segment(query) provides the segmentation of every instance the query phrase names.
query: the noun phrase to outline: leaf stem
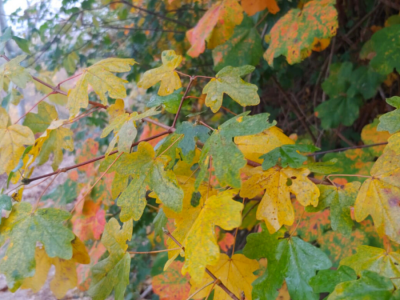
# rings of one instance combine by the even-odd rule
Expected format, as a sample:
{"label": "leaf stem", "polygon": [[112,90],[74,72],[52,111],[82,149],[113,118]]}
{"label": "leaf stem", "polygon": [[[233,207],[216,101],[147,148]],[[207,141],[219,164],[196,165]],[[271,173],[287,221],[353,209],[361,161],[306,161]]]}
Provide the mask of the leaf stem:
{"label": "leaf stem", "polygon": [[43,101],[49,96],[53,94],[55,94],[57,93],[53,91],[47,94],[37,102],[24,114],[15,122],[13,123],[16,124],[21,120],[29,113],[40,103]]}
{"label": "leaf stem", "polygon": [[173,248],[171,249],[166,249],[153,251],[143,252],[131,251],[127,251],[128,253],[133,255],[138,254],[149,254],[160,253],[172,251],[179,250],[182,248]]}
{"label": "leaf stem", "polygon": [[176,126],[177,120],[179,116],[183,103],[192,85],[192,84],[196,77],[190,76],[190,80],[188,85],[182,97],[176,114],[172,124],[171,127],[171,128],[175,128]]}
{"label": "leaf stem", "polygon": [[336,149],[330,150],[325,151],[315,152],[311,154],[307,154],[306,156],[311,156],[324,154],[336,152],[340,152],[353,149],[365,148],[386,145],[389,143],[387,142],[381,142],[383,143],[370,144],[364,145],[360,145],[348,147]]}
{"label": "leaf stem", "polygon": [[[212,281],[208,283],[197,290],[189,296],[186,300],[190,300],[191,299],[197,294],[204,289],[212,284],[216,285],[215,284],[215,281]],[[211,290],[212,292],[212,289]]]}

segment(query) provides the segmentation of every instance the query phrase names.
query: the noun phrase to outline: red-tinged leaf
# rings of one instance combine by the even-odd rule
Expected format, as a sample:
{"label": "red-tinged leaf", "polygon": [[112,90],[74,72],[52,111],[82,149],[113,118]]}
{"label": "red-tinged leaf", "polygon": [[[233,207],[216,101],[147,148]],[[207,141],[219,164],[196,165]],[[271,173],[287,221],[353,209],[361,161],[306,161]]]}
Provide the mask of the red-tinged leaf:
{"label": "red-tinged leaf", "polygon": [[296,228],[294,235],[301,237],[304,241],[311,242],[316,240],[322,236],[324,232],[328,229],[330,225],[329,216],[329,210],[326,210],[318,212],[314,212],[310,213],[305,211],[303,206],[296,201],[293,204],[296,216],[294,224],[291,228]]}
{"label": "red-tinged leaf", "polygon": [[195,27],[187,32],[186,35],[192,47],[186,53],[192,57],[198,57],[205,49],[205,40],[208,44],[208,48],[212,49],[228,40],[232,36],[235,26],[241,24],[243,17],[242,8],[236,0],[226,0],[216,3],[206,12]]}
{"label": "red-tinged leaf", "polygon": [[271,39],[269,47],[263,56],[272,66],[274,58],[284,55],[286,57],[289,64],[299,63],[311,54],[315,39],[326,39],[336,35],[336,31],[338,27],[337,12],[334,6],[337,2],[334,0],[315,0],[306,3],[302,10],[298,9],[292,9],[276,23],[270,32]]}
{"label": "red-tinged leaf", "polygon": [[275,14],[280,11],[279,7],[276,2],[276,0],[242,0],[241,3],[242,7],[246,13],[250,16],[252,16],[258,12],[261,11],[265,10],[267,8],[270,13]]}
{"label": "red-tinged leaf", "polygon": [[93,265],[95,265],[106,251],[106,248],[99,242],[97,242],[97,243],[93,245],[91,249],[89,251],[90,260],[90,264],[86,265],[79,265],[77,269],[78,281],[78,288],[83,291],[85,291],[89,289],[91,279],[89,276],[90,270]]}
{"label": "red-tinged leaf", "polygon": [[[86,161],[92,158],[94,158],[97,153],[99,148],[99,144],[94,139],[90,138],[85,141],[82,146],[77,152],[77,163],[81,163]],[[88,178],[94,175],[95,171],[95,167],[94,164],[86,164],[88,165],[80,166],[77,170],[86,172],[86,174]]]}
{"label": "red-tinged leaf", "polygon": [[187,299],[190,290],[189,279],[189,275],[184,276],[180,273],[184,262],[174,261],[169,267],[168,269],[161,274],[153,277],[152,282],[153,290],[155,294],[159,295],[160,300],[182,300]]}
{"label": "red-tinged leaf", "polygon": [[360,230],[356,229],[350,236],[351,237],[346,237],[339,233],[334,231],[330,231],[326,233],[321,237],[317,241],[320,245],[321,250],[327,254],[331,260],[334,267],[338,266],[341,259],[352,255],[356,253],[357,247],[361,245],[368,244],[368,238],[366,234]]}
{"label": "red-tinged leaf", "polygon": [[106,223],[105,216],[105,211],[97,204],[90,200],[84,202],[83,207],[80,212],[78,209],[76,213],[72,218],[73,230],[76,235],[81,239],[85,241],[86,240],[93,239],[98,240],[103,232]]}
{"label": "red-tinged leaf", "polygon": [[231,233],[227,232],[223,232],[218,226],[215,231],[217,236],[218,244],[220,247],[222,251],[226,252],[232,247],[235,240],[234,236]]}

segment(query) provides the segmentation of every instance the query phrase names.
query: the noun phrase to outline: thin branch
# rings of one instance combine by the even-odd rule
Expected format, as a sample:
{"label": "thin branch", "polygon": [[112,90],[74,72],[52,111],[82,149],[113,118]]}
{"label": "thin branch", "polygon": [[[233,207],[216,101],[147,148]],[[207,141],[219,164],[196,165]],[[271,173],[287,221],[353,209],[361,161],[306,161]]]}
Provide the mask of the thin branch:
{"label": "thin branch", "polygon": [[300,112],[296,106],[292,101],[290,98],[279,83],[273,75],[272,77],[272,79],[282,94],[291,108],[298,118],[303,126],[310,135],[314,143],[316,142],[316,138],[310,128],[302,117]]}
{"label": "thin branch", "polygon": [[16,124],[21,120],[29,113],[40,103],[43,101],[49,96],[53,94],[55,94],[55,92],[53,91],[47,94],[41,99],[37,102],[24,114],[15,122],[13,123]]}
{"label": "thin branch", "polygon": [[190,77],[190,80],[185,92],[182,97],[181,101],[176,114],[172,124],[171,127],[171,128],[175,128],[177,121],[178,118],[184,101],[190,89],[195,78],[196,77]]}
{"label": "thin branch", "polygon": [[[217,282],[218,286],[223,290],[234,300],[241,300],[229,290],[217,277],[206,268],[205,270],[208,275],[215,281],[213,282]],[[184,251],[185,251],[185,248],[181,245],[179,241],[175,239],[172,235],[167,229],[163,228],[163,232],[170,238]]]}
{"label": "thin branch", "polygon": [[311,156],[325,154],[329,153],[338,152],[354,149],[364,148],[380,146],[389,144],[387,143],[389,142],[384,142],[380,143],[364,145],[361,145],[349,147],[342,148],[330,150],[315,152],[311,154],[307,154],[306,156]]}
{"label": "thin branch", "polygon": [[36,211],[36,210],[38,207],[40,201],[43,195],[44,195],[51,185],[53,183],[60,173],[61,172],[58,172],[44,189],[39,196],[36,202],[34,207],[32,207],[32,212]]}

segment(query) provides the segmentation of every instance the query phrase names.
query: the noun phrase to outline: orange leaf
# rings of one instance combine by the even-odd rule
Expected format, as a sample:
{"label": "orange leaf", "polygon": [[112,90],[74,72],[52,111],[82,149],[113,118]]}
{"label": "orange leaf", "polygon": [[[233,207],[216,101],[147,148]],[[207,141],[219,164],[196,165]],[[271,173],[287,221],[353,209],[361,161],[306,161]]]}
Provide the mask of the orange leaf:
{"label": "orange leaf", "polygon": [[228,40],[232,36],[235,26],[241,24],[243,17],[243,9],[236,0],[225,0],[216,3],[206,12],[195,27],[187,32],[186,34],[191,46],[187,53],[190,57],[198,57],[205,49],[205,41],[208,41],[208,48],[212,49]]}
{"label": "orange leaf", "polygon": [[258,12],[261,11],[265,10],[267,8],[270,13],[275,14],[280,11],[280,9],[276,2],[276,0],[242,0],[241,3],[242,7],[246,13],[250,16],[252,16]]}
{"label": "orange leaf", "polygon": [[152,284],[154,293],[160,296],[160,300],[183,300],[187,298],[190,290],[189,279],[188,275],[184,276],[180,273],[184,262],[174,261],[170,266],[167,271],[164,271],[163,273],[153,277]]}

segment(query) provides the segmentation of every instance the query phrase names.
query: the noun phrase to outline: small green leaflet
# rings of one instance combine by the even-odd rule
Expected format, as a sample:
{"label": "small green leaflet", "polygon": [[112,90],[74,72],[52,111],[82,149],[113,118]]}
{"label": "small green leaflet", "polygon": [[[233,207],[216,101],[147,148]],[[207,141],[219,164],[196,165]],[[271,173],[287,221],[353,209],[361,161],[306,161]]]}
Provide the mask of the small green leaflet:
{"label": "small green leaflet", "polygon": [[168,219],[165,214],[161,206],[156,216],[153,221],[154,227],[155,236],[157,237],[158,236],[162,237],[163,233],[163,228],[167,223]]}
{"label": "small green leaflet", "polygon": [[26,55],[21,55],[12,59],[4,64],[0,66],[0,92],[4,87],[4,77],[6,77],[17,86],[21,88],[25,88],[27,82],[31,81],[32,78],[28,70],[21,66],[20,67],[20,63],[26,58]]}
{"label": "small green leaflet", "polygon": [[14,205],[9,217],[3,221],[0,227],[0,246],[6,247],[1,254],[0,267],[1,272],[6,276],[9,288],[12,292],[18,289],[24,278],[33,276],[35,269],[35,248],[38,241],[43,244],[49,257],[59,257],[67,260],[72,258],[72,249],[71,242],[75,237],[71,230],[65,227],[63,223],[71,217],[68,212],[53,208],[38,209],[33,213],[31,204],[26,202],[22,202]]}
{"label": "small green leaflet", "polygon": [[309,162],[304,166],[307,168],[313,173],[322,174],[332,174],[332,173],[341,171],[343,170],[339,167],[334,165],[338,162],[338,158],[333,158],[329,160],[324,162]]}
{"label": "small green leaflet", "polygon": [[329,269],[325,270],[320,270],[317,275],[311,278],[309,282],[313,289],[315,293],[331,293],[335,289],[336,285],[342,282],[349,281],[357,279],[357,275],[353,269],[349,267],[345,266],[341,266],[336,270]]}
{"label": "small green leaflet", "polygon": [[353,206],[359,189],[361,185],[360,182],[355,181],[347,184],[344,186],[338,186],[318,185],[320,192],[320,196],[318,205],[316,208],[310,207],[306,211],[319,211],[324,209],[330,206],[330,216],[332,229],[339,232],[344,235],[348,236],[351,234],[353,226],[353,220],[351,219],[350,206]]}
{"label": "small green leaflet", "polygon": [[268,264],[266,272],[253,283],[253,299],[265,300],[270,299],[276,299],[278,294],[278,290],[282,285],[285,279],[292,300],[318,300],[319,296],[313,290],[308,281],[314,276],[317,270],[329,269],[332,264],[328,257],[318,248],[296,237],[284,238],[285,230],[282,229],[272,235],[268,231],[265,224],[261,223],[262,232],[248,235],[247,239],[247,243],[242,253],[249,258],[254,259],[267,258]]}
{"label": "small green leaflet", "polygon": [[57,120],[58,118],[58,114],[54,106],[49,104],[45,102],[40,102],[38,106],[38,112],[37,114],[33,113],[28,113],[23,123],[23,125],[29,127],[35,134],[44,132],[50,125],[53,120]]}
{"label": "small green leaflet", "polygon": [[12,207],[12,198],[10,196],[3,194],[1,194],[0,197],[0,223],[1,225],[2,218],[1,214],[3,209],[4,210],[11,211]]}
{"label": "small green leaflet", "polygon": [[332,294],[330,294],[327,300],[357,300],[368,299],[391,300],[400,300],[400,290],[396,289],[390,279],[383,277],[378,274],[374,272],[368,271],[362,271],[360,280],[346,281],[338,284]]}
{"label": "small green leaflet", "polygon": [[398,132],[400,129],[400,97],[396,96],[393,97],[385,99],[387,103],[392,106],[396,108],[395,110],[387,113],[379,117],[379,123],[377,129],[379,131],[388,131],[392,134]]}
{"label": "small green leaflet", "polygon": [[176,114],[178,110],[182,96],[181,93],[183,88],[179,88],[172,93],[166,96],[160,96],[156,94],[152,96],[147,104],[147,107],[156,107],[160,105],[162,105],[166,110],[167,111],[171,113]]}
{"label": "small green leaflet", "polygon": [[275,166],[278,162],[282,168],[286,168],[288,165],[292,168],[299,168],[304,167],[303,164],[307,159],[307,157],[299,153],[300,152],[305,153],[310,152],[314,152],[320,149],[312,145],[301,144],[299,145],[285,145],[276,148],[260,157],[264,160],[262,164],[263,170],[267,170]]}
{"label": "small green leaflet", "polygon": [[199,160],[200,171],[195,183],[196,190],[206,175],[211,157],[212,165],[215,169],[215,174],[221,186],[228,185],[235,188],[240,188],[241,183],[239,170],[246,165],[246,160],[241,152],[233,142],[233,137],[238,136],[252,135],[260,132],[275,125],[276,122],[270,123],[268,121],[269,114],[266,113],[253,116],[248,116],[249,112],[246,112],[231,119],[219,126],[218,130],[214,130],[211,136],[204,145]]}
{"label": "small green leaflet", "polygon": [[393,69],[400,70],[400,39],[399,34],[400,28],[400,24],[396,24],[386,27],[376,32],[367,43],[366,42],[360,53],[360,58],[365,59],[373,57],[370,62],[370,66],[377,72],[385,76],[391,73]]}
{"label": "small green leaflet", "polygon": [[256,85],[245,82],[240,78],[254,71],[255,67],[253,66],[247,65],[240,67],[234,67],[228,66],[224,68],[217,73],[215,78],[210,80],[204,88],[202,92],[203,94],[207,94],[205,103],[214,113],[218,111],[222,105],[223,99],[223,95],[226,94],[242,106],[255,105],[260,104],[260,99],[257,91],[258,89]]}

